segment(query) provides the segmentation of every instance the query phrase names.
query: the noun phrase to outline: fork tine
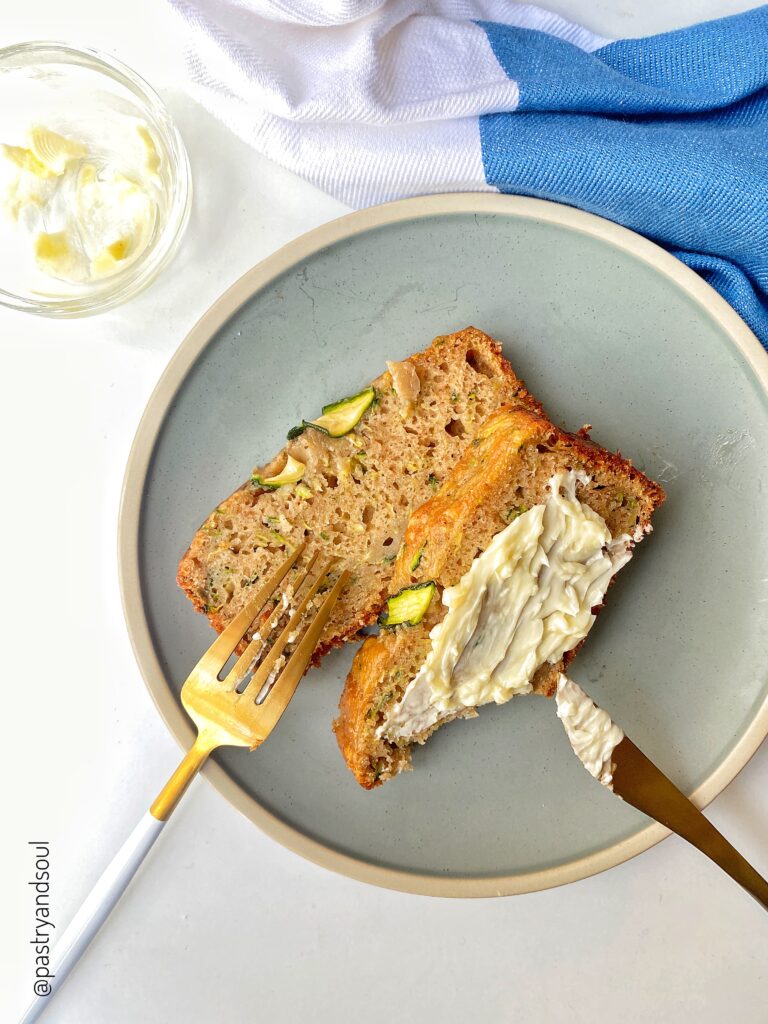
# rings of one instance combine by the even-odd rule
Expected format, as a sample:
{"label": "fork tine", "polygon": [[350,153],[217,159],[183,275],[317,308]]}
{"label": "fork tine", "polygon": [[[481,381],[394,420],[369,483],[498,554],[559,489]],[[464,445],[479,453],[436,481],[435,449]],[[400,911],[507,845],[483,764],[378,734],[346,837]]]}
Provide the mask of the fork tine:
{"label": "fork tine", "polygon": [[228,660],[262,608],[302,553],[305,547],[303,542],[294,551],[275,571],[243,609],[224,630],[205,653],[190,674],[203,673],[216,677]]}
{"label": "fork tine", "polygon": [[[277,606],[268,619],[259,629],[260,637],[253,639],[222,682],[225,687],[235,689],[244,679],[259,653],[266,646],[268,637],[284,610],[282,604]],[[294,598],[298,598],[319,556],[319,552],[315,552],[306,566],[300,573],[294,583]]]}
{"label": "fork tine", "polygon": [[[275,664],[288,642],[288,638],[294,630],[298,627],[310,601],[315,595],[335,563],[335,559],[330,559],[311,583],[294,610],[284,628],[271,646],[269,651],[250,680],[249,687],[261,687],[266,681]],[[249,666],[247,663],[240,669],[241,658],[224,680],[224,684],[227,689],[234,689],[242,680],[246,674]]]}
{"label": "fork tine", "polygon": [[350,575],[348,571],[344,570],[325,599],[317,614],[309,625],[296,648],[279,675],[274,685],[262,704],[258,706],[260,731],[264,739],[267,737],[285,710],[306,670],[319,639],[341,591],[346,584]]}

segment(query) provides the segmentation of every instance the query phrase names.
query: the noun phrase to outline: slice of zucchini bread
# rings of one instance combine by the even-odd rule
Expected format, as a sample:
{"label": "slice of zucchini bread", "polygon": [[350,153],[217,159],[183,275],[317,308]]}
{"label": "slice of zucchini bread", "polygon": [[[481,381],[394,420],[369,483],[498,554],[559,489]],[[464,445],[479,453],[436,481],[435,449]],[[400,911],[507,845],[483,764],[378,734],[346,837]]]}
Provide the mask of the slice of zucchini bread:
{"label": "slice of zucchini bread", "polygon": [[664,498],[663,490],[620,456],[593,444],[584,430],[575,436],[561,431],[533,408],[509,405],[491,414],[435,495],[411,515],[394,567],[380,634],[363,642],[347,679],[334,728],[343,755],[359,783],[368,790],[410,766],[410,745],[424,742],[437,727],[454,718],[473,716],[478,705],[533,690],[551,697],[558,677],[584,640],[615,572],[630,559],[632,547],[651,529],[651,515]]}
{"label": "slice of zucchini bread", "polygon": [[254,585],[267,576],[296,544],[306,541],[309,556],[317,549],[336,554],[353,578],[334,612],[315,653],[315,663],[330,649],[350,639],[363,627],[374,622],[387,593],[395,559],[410,513],[435,493],[489,414],[509,402],[535,411],[541,409],[503,357],[499,343],[472,327],[434,340],[427,350],[395,364],[353,399],[326,406],[323,415],[294,430],[285,448],[215,509],[199,529],[179,565],[177,580],[196,608],[207,615],[215,629],[222,630],[247,601]]}

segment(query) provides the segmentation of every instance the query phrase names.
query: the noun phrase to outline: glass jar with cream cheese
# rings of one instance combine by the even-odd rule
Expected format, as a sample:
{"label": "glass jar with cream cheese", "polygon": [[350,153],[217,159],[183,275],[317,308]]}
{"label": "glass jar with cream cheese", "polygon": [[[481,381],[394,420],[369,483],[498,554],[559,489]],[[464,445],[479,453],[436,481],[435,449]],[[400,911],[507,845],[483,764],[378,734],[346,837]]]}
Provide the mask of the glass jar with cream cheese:
{"label": "glass jar with cream cheese", "polygon": [[0,303],[50,316],[75,316],[98,312],[127,299],[151,281],[174,253],[187,222],[191,196],[189,166],[184,146],[161,100],[138,76],[112,59],[53,43],[28,43],[0,50]]}

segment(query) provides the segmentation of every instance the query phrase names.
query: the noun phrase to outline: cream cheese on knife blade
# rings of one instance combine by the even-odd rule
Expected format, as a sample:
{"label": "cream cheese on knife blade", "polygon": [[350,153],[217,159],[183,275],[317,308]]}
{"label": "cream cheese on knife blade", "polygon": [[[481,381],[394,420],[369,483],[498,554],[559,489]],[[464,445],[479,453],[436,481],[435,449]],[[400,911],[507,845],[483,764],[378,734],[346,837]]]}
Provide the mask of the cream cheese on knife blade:
{"label": "cream cheese on knife blade", "polygon": [[586,769],[607,788],[613,790],[613,772],[615,767],[612,761],[613,751],[624,738],[624,734],[605,711],[598,707],[578,685],[564,675],[560,674],[556,691],[557,713],[562,722],[572,747]]}
{"label": "cream cheese on knife blade", "polygon": [[602,517],[576,498],[576,483],[588,479],[572,471],[557,473],[551,480],[548,502],[531,508],[497,534],[456,585],[445,589],[441,598],[448,612],[430,633],[432,647],[416,676],[410,681],[401,699],[391,707],[377,733],[392,741],[418,735],[443,718],[465,709],[492,702],[503,703],[516,694],[530,692],[533,675],[545,663],[556,664],[565,652],[574,649],[587,634],[596,618],[591,609],[601,604],[613,575],[631,558],[631,539],[625,535],[613,539]]}

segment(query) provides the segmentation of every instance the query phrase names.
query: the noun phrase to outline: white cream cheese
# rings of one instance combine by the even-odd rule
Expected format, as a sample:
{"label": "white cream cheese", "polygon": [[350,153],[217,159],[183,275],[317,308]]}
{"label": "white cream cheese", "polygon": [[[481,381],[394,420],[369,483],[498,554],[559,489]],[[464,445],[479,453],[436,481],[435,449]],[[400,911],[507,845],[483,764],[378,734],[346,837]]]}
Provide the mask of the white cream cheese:
{"label": "white cream cheese", "polygon": [[498,533],[457,584],[444,590],[442,600],[448,612],[430,633],[432,647],[419,671],[386,716],[377,733],[391,740],[417,735],[451,713],[491,702],[502,703],[517,694],[530,692],[533,675],[546,662],[554,664],[585,637],[596,619],[591,609],[600,605],[613,575],[631,558],[631,540],[626,535],[613,539],[602,517],[576,499],[577,473],[557,473],[549,483],[550,495],[546,503],[531,508]]}
{"label": "white cream cheese", "polygon": [[562,722],[573,749],[587,770],[606,787],[612,790],[614,765],[612,759],[614,748],[624,739],[624,733],[611,719],[607,712],[598,707],[579,686],[562,674],[559,677],[556,693],[557,713]]}
{"label": "white cream cheese", "polygon": [[3,210],[19,231],[30,238],[29,248],[39,269],[48,276],[71,282],[85,282],[112,275],[135,260],[149,245],[158,218],[160,194],[160,156],[147,125],[133,118],[133,130],[124,123],[118,149],[107,149],[102,139],[82,141],[34,124],[26,133],[26,146],[0,144],[5,184]]}

